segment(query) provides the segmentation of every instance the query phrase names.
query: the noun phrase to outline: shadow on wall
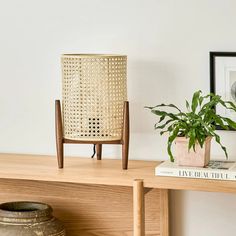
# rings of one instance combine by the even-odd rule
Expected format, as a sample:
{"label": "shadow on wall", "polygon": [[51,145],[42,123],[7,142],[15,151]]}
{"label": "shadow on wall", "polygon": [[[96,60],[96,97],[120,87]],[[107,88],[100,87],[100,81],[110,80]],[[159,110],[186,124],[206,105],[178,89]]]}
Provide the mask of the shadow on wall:
{"label": "shadow on wall", "polygon": [[143,107],[145,106],[152,106],[156,105],[160,103],[169,103],[173,101],[177,95],[176,91],[179,85],[177,77],[177,67],[169,63],[165,63],[153,60],[154,61],[132,61],[128,66],[128,98],[130,102],[130,110],[131,128],[132,132],[141,133],[153,132],[153,125],[156,119],[150,112]]}

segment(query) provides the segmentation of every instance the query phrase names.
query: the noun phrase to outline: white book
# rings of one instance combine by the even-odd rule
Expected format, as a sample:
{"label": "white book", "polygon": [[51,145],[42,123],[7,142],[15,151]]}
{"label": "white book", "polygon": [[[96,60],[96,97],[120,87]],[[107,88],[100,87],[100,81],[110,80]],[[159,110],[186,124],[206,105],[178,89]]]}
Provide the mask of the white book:
{"label": "white book", "polygon": [[170,161],[165,161],[159,165],[155,168],[155,175],[158,176],[169,176],[174,177],[195,178],[207,179],[224,180],[236,180],[236,162],[234,161],[221,161],[211,160],[207,166],[203,168],[194,167],[178,166],[177,164],[173,163]]}

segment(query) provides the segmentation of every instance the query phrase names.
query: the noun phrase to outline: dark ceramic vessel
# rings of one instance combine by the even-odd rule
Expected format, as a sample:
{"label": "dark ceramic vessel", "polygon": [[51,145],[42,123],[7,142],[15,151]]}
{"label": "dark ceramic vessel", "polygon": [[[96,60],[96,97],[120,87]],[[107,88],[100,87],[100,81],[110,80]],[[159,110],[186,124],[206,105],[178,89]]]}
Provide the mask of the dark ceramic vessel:
{"label": "dark ceramic vessel", "polygon": [[11,202],[7,203],[0,204],[0,235],[3,236],[66,236],[65,230],[63,226],[57,219],[53,217],[52,212],[52,208],[48,205],[43,203],[33,202]]}

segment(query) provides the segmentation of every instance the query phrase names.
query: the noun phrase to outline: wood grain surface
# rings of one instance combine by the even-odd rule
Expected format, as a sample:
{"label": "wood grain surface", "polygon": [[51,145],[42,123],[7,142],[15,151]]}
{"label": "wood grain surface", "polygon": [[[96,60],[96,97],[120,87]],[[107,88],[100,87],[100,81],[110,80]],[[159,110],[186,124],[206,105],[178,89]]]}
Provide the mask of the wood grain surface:
{"label": "wood grain surface", "polygon": [[133,187],[133,179],[142,179],[143,181],[144,187],[166,189],[194,190],[199,191],[212,191],[219,192],[236,193],[236,181],[225,181],[217,180],[195,179],[167,177],[158,177],[154,175],[154,169],[161,162],[149,161],[129,161],[129,170],[122,170],[120,167],[120,160],[112,160],[104,159],[101,161],[94,159],[88,158],[66,157],[65,169],[57,169],[57,161],[55,156],[51,156],[8,154],[0,154],[0,161],[1,165],[0,170],[0,179],[19,179],[60,182],[90,184],[98,184],[118,186],[128,186]]}
{"label": "wood grain surface", "polygon": [[[99,185],[90,185],[67,183],[62,183],[42,181],[22,180],[4,179],[0,179],[0,202],[25,200],[45,202],[53,206],[54,211],[54,215],[63,222],[66,228],[68,236],[133,236],[133,224],[132,187],[111,186]],[[146,226],[146,236],[156,236],[160,235],[160,190],[154,189],[145,194]],[[43,170],[42,175],[46,173]]]}
{"label": "wood grain surface", "polygon": [[160,235],[165,236],[169,236],[169,190],[163,189],[161,189],[160,192],[160,230],[162,234]]}
{"label": "wood grain surface", "polygon": [[134,211],[133,220],[133,235],[136,236],[145,236],[145,201],[144,194],[143,181],[141,180],[134,180],[133,193],[133,213]]}

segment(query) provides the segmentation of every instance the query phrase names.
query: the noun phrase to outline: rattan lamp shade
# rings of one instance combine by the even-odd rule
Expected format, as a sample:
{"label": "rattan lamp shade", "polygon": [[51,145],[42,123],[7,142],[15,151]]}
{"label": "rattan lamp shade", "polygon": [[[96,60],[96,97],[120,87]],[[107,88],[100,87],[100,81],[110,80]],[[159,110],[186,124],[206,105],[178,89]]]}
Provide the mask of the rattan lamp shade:
{"label": "rattan lamp shade", "polygon": [[127,68],[127,57],[122,55],[104,55],[66,54],[61,56],[62,70],[62,82],[63,86],[62,107],[63,129],[63,136],[68,139],[75,140],[92,140],[99,141],[120,140],[122,135],[123,123],[123,111],[124,103],[127,99],[127,88],[126,84]]}

